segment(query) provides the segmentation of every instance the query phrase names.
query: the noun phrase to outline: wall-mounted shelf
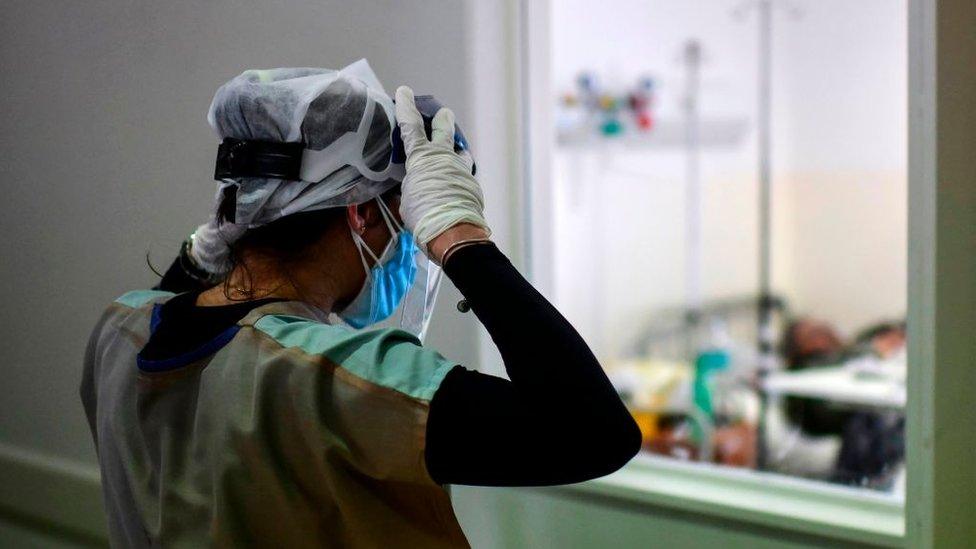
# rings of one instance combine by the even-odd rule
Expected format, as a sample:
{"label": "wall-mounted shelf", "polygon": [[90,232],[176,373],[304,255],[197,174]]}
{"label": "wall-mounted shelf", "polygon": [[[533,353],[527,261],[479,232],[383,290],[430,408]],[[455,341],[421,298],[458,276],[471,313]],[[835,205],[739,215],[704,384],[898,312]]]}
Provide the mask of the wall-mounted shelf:
{"label": "wall-mounted shelf", "polygon": [[[606,136],[600,135],[590,128],[583,128],[568,130],[557,131],[557,146],[562,149],[583,149],[613,147],[640,149],[670,148],[679,149],[687,147],[688,138],[684,121],[680,119],[662,119],[657,121],[653,129],[646,132],[629,131],[617,136]],[[742,143],[748,132],[749,126],[747,119],[730,117],[704,119],[699,122],[698,145],[704,148],[734,147]]]}

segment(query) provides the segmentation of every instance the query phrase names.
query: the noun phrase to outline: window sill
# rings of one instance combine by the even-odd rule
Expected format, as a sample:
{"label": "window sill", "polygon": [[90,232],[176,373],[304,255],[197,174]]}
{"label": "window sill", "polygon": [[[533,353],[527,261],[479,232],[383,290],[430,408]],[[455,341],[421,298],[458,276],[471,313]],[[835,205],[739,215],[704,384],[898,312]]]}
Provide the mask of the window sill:
{"label": "window sill", "polygon": [[562,489],[620,499],[633,503],[664,507],[821,536],[836,540],[899,548],[904,542],[904,504],[899,497],[767,473],[679,462],[658,457],[640,456],[618,472],[594,481],[566,487]]}

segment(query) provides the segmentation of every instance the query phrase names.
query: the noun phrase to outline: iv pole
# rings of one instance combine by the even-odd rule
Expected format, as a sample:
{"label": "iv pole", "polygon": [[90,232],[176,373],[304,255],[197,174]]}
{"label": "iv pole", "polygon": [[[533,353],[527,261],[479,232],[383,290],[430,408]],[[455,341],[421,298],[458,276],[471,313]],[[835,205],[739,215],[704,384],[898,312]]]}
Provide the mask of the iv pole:
{"label": "iv pole", "polygon": [[[765,441],[766,429],[765,417],[768,409],[768,397],[761,388],[763,380],[775,366],[774,337],[772,318],[774,303],[771,286],[771,104],[772,15],[774,0],[750,0],[736,7],[732,15],[742,19],[754,7],[758,14],[758,94],[757,115],[758,137],[759,218],[759,294],[757,303],[758,323],[758,358],[757,380],[760,387],[760,414],[757,430],[757,469],[764,470],[769,462]],[[788,0],[779,0],[793,17],[799,16],[799,9]]]}
{"label": "iv pole", "polygon": [[687,356],[693,356],[696,351],[698,333],[701,321],[702,305],[702,253],[701,230],[701,182],[699,173],[700,155],[699,122],[699,110],[698,99],[700,87],[701,45],[697,40],[690,40],[684,45],[683,58],[686,70],[685,96],[684,100],[686,161],[685,166],[686,188],[685,207],[686,247],[685,270],[687,279],[686,296],[686,323],[688,327]]}

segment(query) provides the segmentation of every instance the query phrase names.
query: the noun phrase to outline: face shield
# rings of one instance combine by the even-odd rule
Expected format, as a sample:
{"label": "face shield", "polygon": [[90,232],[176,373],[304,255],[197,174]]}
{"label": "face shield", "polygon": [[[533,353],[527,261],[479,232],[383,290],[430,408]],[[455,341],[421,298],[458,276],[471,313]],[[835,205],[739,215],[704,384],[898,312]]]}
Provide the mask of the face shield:
{"label": "face shield", "polygon": [[[378,197],[403,180],[405,156],[396,123],[393,101],[364,59],[337,71],[325,69],[278,69],[246,71],[217,90],[207,119],[221,140],[214,173],[218,184],[214,219],[194,233],[193,248],[204,252],[193,257],[204,257],[199,266],[211,273],[225,273],[229,267],[229,245],[251,228],[262,226],[292,213],[359,204]],[[386,319],[368,327],[397,327],[424,339],[438,291],[442,271],[419,250],[411,256],[416,273],[407,290]],[[417,96],[416,101],[430,136],[430,122],[441,104],[431,96]],[[455,150],[467,154],[467,143],[459,127],[455,126]]]}
{"label": "face shield", "polygon": [[360,256],[366,275],[362,289],[347,306],[334,315],[352,328],[400,328],[412,333],[422,340],[425,336],[438,291],[441,273],[440,268],[426,257],[416,244],[412,234],[404,230],[381,197],[376,200],[391,236],[383,251],[377,256],[358,233],[350,227],[350,233],[359,250]]}
{"label": "face shield", "polygon": [[[395,328],[404,330],[416,336],[420,341],[424,341],[436,301],[442,277],[442,271],[440,267],[428,259],[419,249],[411,258],[415,270],[415,274],[404,296],[396,306],[389,317],[361,329],[372,329]],[[338,314],[332,314],[336,319],[342,321],[348,325]]]}

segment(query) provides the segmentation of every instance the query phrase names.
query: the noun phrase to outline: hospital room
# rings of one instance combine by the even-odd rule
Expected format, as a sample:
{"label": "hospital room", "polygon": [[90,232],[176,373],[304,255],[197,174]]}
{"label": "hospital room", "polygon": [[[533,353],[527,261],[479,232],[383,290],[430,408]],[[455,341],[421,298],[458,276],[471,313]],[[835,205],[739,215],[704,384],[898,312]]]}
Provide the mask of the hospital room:
{"label": "hospital room", "polygon": [[316,547],[649,548],[976,547],[976,167],[976,5],[968,0],[363,0],[177,3],[11,1],[0,18],[3,221],[3,390],[0,394],[0,547]]}

